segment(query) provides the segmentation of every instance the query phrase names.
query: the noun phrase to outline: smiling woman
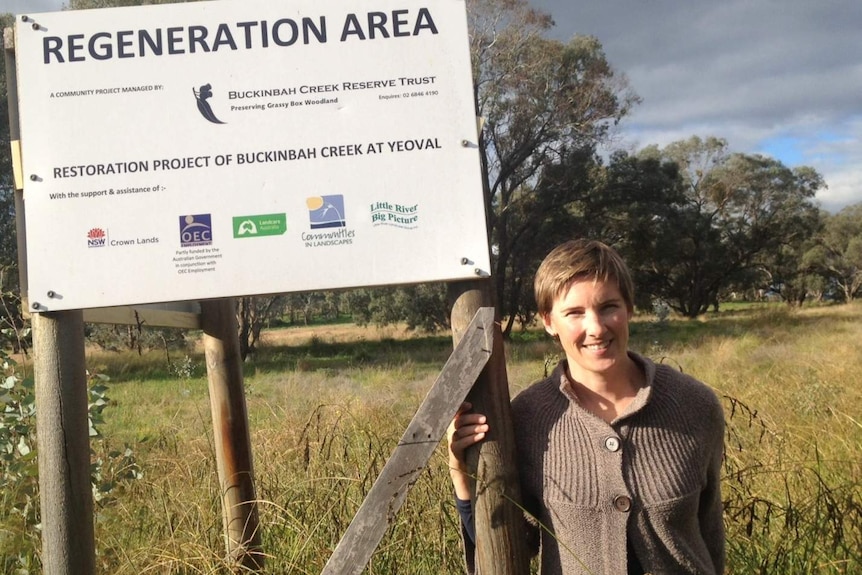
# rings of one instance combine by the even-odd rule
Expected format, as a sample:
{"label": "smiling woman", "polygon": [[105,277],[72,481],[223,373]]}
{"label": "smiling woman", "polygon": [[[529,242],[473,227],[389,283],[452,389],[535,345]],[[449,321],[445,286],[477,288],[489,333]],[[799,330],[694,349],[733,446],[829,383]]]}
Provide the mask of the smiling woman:
{"label": "smiling woman", "polygon": [[[699,381],[628,350],[628,325],[633,309],[633,285],[627,267],[616,252],[598,241],[573,240],[556,247],[539,266],[534,284],[538,310],[547,332],[559,341],[566,355],[549,377],[529,387],[511,402],[524,509],[528,512],[524,525],[527,539],[536,542],[534,552],[541,551],[542,575],[573,575],[586,572],[642,575],[646,573],[721,574],[724,569],[724,533],[719,485],[724,431],[723,411],[714,392]],[[471,565],[473,539],[470,477],[476,476],[465,464],[464,450],[484,439],[490,427],[484,415],[470,412],[465,404],[449,428],[450,472],[466,535],[467,565]]]}

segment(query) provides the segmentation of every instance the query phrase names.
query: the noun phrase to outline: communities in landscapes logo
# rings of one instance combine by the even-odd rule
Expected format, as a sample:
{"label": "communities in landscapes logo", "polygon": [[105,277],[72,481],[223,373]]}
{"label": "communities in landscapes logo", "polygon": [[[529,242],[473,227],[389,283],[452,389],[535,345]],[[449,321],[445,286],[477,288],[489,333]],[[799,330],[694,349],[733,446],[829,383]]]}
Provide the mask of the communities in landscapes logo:
{"label": "communities in landscapes logo", "polygon": [[308,208],[310,228],[315,229],[341,227],[347,227],[344,208],[344,197],[340,194],[335,195],[317,196],[308,197],[306,203]]}
{"label": "communities in landscapes logo", "polygon": [[306,248],[330,247],[351,245],[355,238],[355,231],[347,228],[343,195],[338,194],[334,195],[318,196],[307,197],[306,202],[309,215],[309,227],[311,231],[302,233],[301,238]]}

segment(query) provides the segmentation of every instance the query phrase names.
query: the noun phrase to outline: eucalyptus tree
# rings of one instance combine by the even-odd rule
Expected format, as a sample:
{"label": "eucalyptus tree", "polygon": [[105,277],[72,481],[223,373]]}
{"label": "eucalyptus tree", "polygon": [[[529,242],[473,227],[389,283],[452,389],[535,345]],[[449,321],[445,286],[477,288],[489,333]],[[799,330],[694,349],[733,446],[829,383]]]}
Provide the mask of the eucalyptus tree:
{"label": "eucalyptus tree", "polygon": [[782,245],[777,250],[766,257],[762,270],[764,279],[762,285],[777,293],[788,305],[801,307],[808,298],[820,300],[828,284],[827,276],[817,262],[818,256],[817,248],[823,221],[822,216],[809,222],[815,231],[812,236]]}
{"label": "eucalyptus tree", "polygon": [[675,217],[685,200],[679,168],[676,162],[663,158],[649,149],[637,154],[620,151],[613,153],[594,190],[584,202],[583,227],[588,235],[600,239],[616,248],[627,261],[636,284],[636,306],[650,309],[656,290],[653,273],[655,256],[664,241],[674,235]]}
{"label": "eucalyptus tree", "polygon": [[825,273],[839,290],[845,301],[852,301],[862,293],[862,202],[844,208],[833,216],[826,216],[823,232],[817,244],[806,256],[811,265]]}
{"label": "eucalyptus tree", "polygon": [[481,145],[488,218],[494,259],[493,269],[498,303],[505,316],[516,312],[521,276],[512,277],[521,263],[536,257],[527,250],[537,243],[525,241],[535,230],[535,221],[566,209],[569,198],[557,195],[557,201],[536,198],[545,189],[538,185],[551,167],[565,163],[567,154],[593,148],[608,139],[612,129],[638,101],[625,78],[612,68],[599,41],[591,36],[576,36],[566,43],[547,38],[545,34],[554,25],[550,16],[533,8],[524,0],[467,0],[477,112],[484,122]]}
{"label": "eucalyptus tree", "polygon": [[542,259],[554,246],[575,236],[589,235],[589,227],[584,216],[584,208],[587,198],[591,196],[601,180],[603,169],[591,147],[564,151],[560,162],[546,167],[535,185],[535,189],[512,196],[518,199],[509,204],[507,237],[511,243],[504,268],[499,251],[497,255],[498,272],[504,276],[506,282],[500,282],[501,295],[499,300],[506,303],[506,321],[503,327],[504,334],[509,335],[516,320],[523,326],[529,325],[534,319],[536,307],[533,295],[533,277]]}
{"label": "eucalyptus tree", "polygon": [[716,138],[694,138],[674,143],[661,150],[654,148],[650,151],[679,164],[683,185],[684,201],[668,213],[666,232],[657,240],[648,276],[657,296],[667,301],[672,308],[688,317],[696,317],[716,303],[723,288],[743,284],[787,246],[802,245],[816,233],[819,212],[814,200],[815,193],[824,185],[822,177],[809,167],[789,168],[774,158],[728,152],[726,141]]}

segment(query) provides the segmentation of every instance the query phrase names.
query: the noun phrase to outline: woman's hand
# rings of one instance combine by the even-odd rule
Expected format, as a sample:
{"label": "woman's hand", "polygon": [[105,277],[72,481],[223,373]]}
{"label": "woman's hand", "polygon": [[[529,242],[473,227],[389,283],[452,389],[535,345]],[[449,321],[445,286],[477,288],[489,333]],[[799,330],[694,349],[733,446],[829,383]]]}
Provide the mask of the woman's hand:
{"label": "woman's hand", "polygon": [[449,456],[449,469],[456,495],[459,499],[466,500],[471,499],[470,488],[470,478],[465,459],[465,453],[466,449],[476,444],[484,439],[489,429],[486,417],[482,414],[471,412],[472,406],[469,402],[464,402],[459,409],[449,426],[447,433]]}

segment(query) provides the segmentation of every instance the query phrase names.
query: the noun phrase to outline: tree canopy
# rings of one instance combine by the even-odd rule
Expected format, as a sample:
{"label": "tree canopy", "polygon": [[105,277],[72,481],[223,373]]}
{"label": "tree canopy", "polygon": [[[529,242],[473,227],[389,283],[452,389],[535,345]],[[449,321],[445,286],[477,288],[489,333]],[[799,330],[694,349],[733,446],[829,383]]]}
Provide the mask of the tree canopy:
{"label": "tree canopy", "polygon": [[679,169],[683,195],[680,202],[652,223],[656,230],[653,258],[646,260],[648,268],[641,263],[635,264],[654,296],[662,299],[678,312],[689,317],[697,317],[718,301],[721,290],[729,285],[751,282],[767,265],[770,254],[775,254],[784,247],[801,243],[816,233],[820,213],[813,200],[815,194],[823,185],[822,178],[810,168],[789,168],[773,158],[728,152],[727,143],[719,138],[693,138],[668,145],[665,149],[649,148],[643,152],[675,163]]}
{"label": "tree canopy", "polygon": [[[553,246],[572,237],[593,237],[613,245],[625,256],[635,276],[638,307],[647,307],[659,299],[689,318],[704,313],[732,290],[771,289],[797,306],[811,295],[832,291],[847,301],[858,296],[862,287],[862,206],[852,206],[833,216],[819,210],[813,197],[826,183],[812,167],[791,167],[763,155],[733,153],[723,138],[696,136],[664,146],[650,145],[638,151],[612,151],[602,157],[596,150],[611,148],[616,127],[640,101],[625,77],[612,67],[597,37],[576,35],[565,43],[546,37],[554,21],[524,0],[467,0],[476,112],[483,119],[480,147],[495,292],[507,335],[518,320],[526,324],[533,320],[532,277],[540,261]],[[237,313],[247,350],[253,351],[262,326],[277,314],[303,315],[346,311],[363,323],[405,323],[430,330],[448,326],[448,309],[443,285],[422,285],[341,293],[295,294],[265,298],[241,298]],[[0,124],[0,261],[7,284],[15,267],[13,197],[7,123]],[[69,0],[71,9],[170,3],[163,0]],[[0,112],[6,117],[5,69],[0,77]]]}
{"label": "tree canopy", "polygon": [[542,35],[554,24],[549,16],[531,8],[525,0],[471,0],[468,4],[474,79],[478,115],[484,119],[481,142],[489,231],[495,259],[493,272],[498,303],[509,317],[519,308],[524,283],[520,273],[525,264],[536,257],[536,248],[545,252],[545,244],[528,240],[546,220],[557,218],[584,188],[585,180],[581,177],[569,186],[555,186],[553,194],[542,194],[538,183],[560,177],[547,173],[588,154],[607,139],[611,130],[639,100],[624,78],[613,70],[598,39],[588,36],[576,36],[566,43],[548,39]]}
{"label": "tree canopy", "polygon": [[805,255],[806,263],[810,268],[818,269],[830,279],[838,289],[842,298],[849,302],[862,294],[862,202],[845,208],[835,215],[826,217],[823,234],[812,248]]}

